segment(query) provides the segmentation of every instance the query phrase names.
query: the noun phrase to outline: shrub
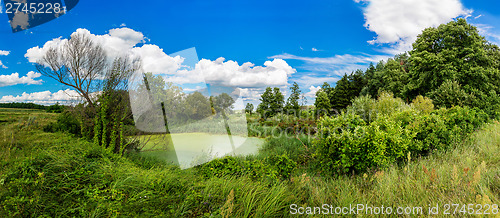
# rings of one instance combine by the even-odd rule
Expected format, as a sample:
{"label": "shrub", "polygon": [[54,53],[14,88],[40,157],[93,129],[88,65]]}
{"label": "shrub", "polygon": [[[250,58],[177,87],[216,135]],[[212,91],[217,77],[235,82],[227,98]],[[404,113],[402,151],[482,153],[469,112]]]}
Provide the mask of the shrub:
{"label": "shrub", "polygon": [[371,98],[369,95],[365,95],[367,96],[362,96],[354,98],[352,101],[352,105],[347,107],[347,111],[348,113],[352,113],[358,115],[363,118],[364,121],[368,123],[375,119],[376,117],[376,113],[375,108],[376,100]]}
{"label": "shrub", "polygon": [[433,111],[434,110],[434,106],[431,99],[420,95],[413,100],[410,106],[415,109],[421,112],[425,113],[429,113]]}
{"label": "shrub", "polygon": [[389,92],[382,92],[379,96],[376,102],[375,107],[375,108],[377,115],[381,114],[385,115],[389,115],[395,112],[401,111],[409,108],[409,107],[403,100],[399,98],[395,98],[393,94]]}
{"label": "shrub", "polygon": [[316,155],[323,170],[344,173],[352,171],[357,172],[361,172],[371,168],[381,167],[385,167],[396,161],[404,159],[411,144],[414,136],[411,132],[400,127],[398,123],[386,116],[381,116],[375,121],[368,125],[357,115],[345,113],[335,118],[324,118],[319,122],[318,127],[321,133],[314,142],[314,146],[316,150]]}
{"label": "shrub", "polygon": [[70,111],[64,111],[58,115],[57,120],[58,121],[50,123],[42,129],[46,132],[56,132],[58,131],[70,133],[76,136],[81,136],[81,130],[80,123],[74,114]]}
{"label": "shrub", "polygon": [[415,155],[424,155],[435,149],[442,150],[446,148],[450,145],[453,140],[453,136],[445,124],[443,119],[441,116],[434,114],[424,114],[422,115],[414,116],[412,122],[406,126],[407,129],[416,135],[415,138],[415,142],[410,148],[411,153]]}
{"label": "shrub", "polygon": [[267,159],[268,163],[276,169],[279,176],[280,174],[283,179],[289,179],[293,171],[296,167],[297,163],[291,159],[285,154],[281,155],[275,155],[271,156]]}
{"label": "shrub", "polygon": [[464,136],[472,132],[478,128],[484,123],[488,120],[488,116],[485,112],[480,109],[476,108],[454,106],[454,107],[447,109],[441,109],[436,111],[435,113],[442,116],[448,129],[458,128],[460,136]]}

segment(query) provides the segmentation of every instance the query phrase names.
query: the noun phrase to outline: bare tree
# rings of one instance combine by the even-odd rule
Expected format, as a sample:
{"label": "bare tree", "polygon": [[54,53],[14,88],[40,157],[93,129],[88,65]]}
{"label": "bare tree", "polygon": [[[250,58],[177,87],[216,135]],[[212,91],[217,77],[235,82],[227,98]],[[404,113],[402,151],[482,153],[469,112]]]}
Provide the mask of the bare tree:
{"label": "bare tree", "polygon": [[97,90],[100,79],[104,78],[109,64],[108,57],[102,46],[91,39],[87,34],[76,33],[60,47],[50,47],[43,57],[37,62],[36,67],[41,74],[52,78],[63,84],[74,88],[85,100],[91,108],[95,108],[95,103],[92,98],[91,93]]}

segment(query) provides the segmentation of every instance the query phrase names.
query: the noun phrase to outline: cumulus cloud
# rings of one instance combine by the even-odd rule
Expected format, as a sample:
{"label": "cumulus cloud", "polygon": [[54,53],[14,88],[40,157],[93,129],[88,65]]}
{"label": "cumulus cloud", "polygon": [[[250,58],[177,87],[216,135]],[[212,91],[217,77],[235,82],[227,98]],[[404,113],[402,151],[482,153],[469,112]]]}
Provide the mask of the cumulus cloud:
{"label": "cumulus cloud", "polygon": [[[0,50],[0,56],[6,56],[10,54],[10,51]],[[3,64],[1,60],[0,61],[0,67],[4,68],[5,69],[9,68]]]}
{"label": "cumulus cloud", "polygon": [[397,1],[389,0],[353,0],[356,2],[365,4],[363,11],[365,19],[365,27],[369,30],[376,33],[378,37],[368,42],[372,44],[393,44],[392,49],[383,50],[389,53],[398,53],[411,49],[411,44],[421,32],[425,28],[438,26],[440,24],[448,22],[454,18],[462,16],[467,17],[472,13],[472,10],[466,9],[459,0],[401,0]]}
{"label": "cumulus cloud", "polygon": [[185,58],[178,56],[172,57],[166,54],[161,48],[156,45],[147,44],[140,47],[136,47],[131,50],[133,54],[141,58],[144,71],[149,72],[156,74],[173,73],[179,69]]}
{"label": "cumulus cloud", "polygon": [[281,59],[275,59],[271,61],[266,61],[263,66],[256,66],[253,63],[247,62],[240,65],[235,61],[225,61],[225,58],[220,57],[214,61],[203,59],[198,62],[193,70],[182,70],[177,72],[173,75],[165,77],[167,81],[181,84],[190,83],[200,83],[205,82],[214,85],[218,85],[243,88],[256,87],[279,86],[283,86],[288,84],[288,78],[297,71]]}
{"label": "cumulus cloud", "polygon": [[26,76],[19,77],[19,75],[17,72],[10,75],[0,75],[0,87],[10,86],[20,84],[29,84],[27,85],[36,84],[42,84],[42,80],[35,80],[35,79],[40,77],[41,75],[42,74],[33,71],[29,71]]}
{"label": "cumulus cloud", "polygon": [[65,90],[60,90],[54,93],[47,91],[28,93],[25,92],[21,95],[14,96],[12,95],[3,96],[0,100],[0,102],[4,103],[13,102],[27,102],[46,105],[49,104],[53,104],[58,102],[62,104],[69,104],[76,101],[79,101],[78,93],[73,90],[67,89]]}
{"label": "cumulus cloud", "polygon": [[316,96],[315,97],[316,93],[322,88],[320,86],[314,87],[316,86],[310,86],[309,88],[309,92],[305,93],[304,95],[308,98],[313,98],[313,100]]}
{"label": "cumulus cloud", "polygon": [[[170,57],[160,48],[157,45],[145,44],[146,37],[142,33],[126,27],[111,29],[108,34],[100,35],[92,34],[88,29],[78,29],[71,35],[78,34],[88,35],[93,41],[102,45],[108,56],[112,59],[128,54],[134,57],[142,58],[144,66],[143,67],[144,71],[158,73],[172,72],[178,69],[183,60],[181,57]],[[58,37],[47,42],[41,47],[38,46],[28,49],[25,55],[29,62],[35,63],[40,60],[50,47],[60,47],[69,40]]]}
{"label": "cumulus cloud", "polygon": [[[125,54],[141,58],[143,71],[152,73],[158,75],[163,75],[167,81],[179,84],[193,84],[206,82],[212,84],[245,88],[250,87],[279,86],[287,85],[289,76],[297,72],[282,59],[277,59],[270,61],[266,61],[263,66],[255,66],[253,63],[247,62],[240,65],[237,62],[220,58],[214,61],[205,59],[198,61],[198,59],[190,56],[197,56],[191,50],[184,52],[180,52],[173,55],[167,55],[162,48],[153,44],[145,44],[146,37],[141,33],[126,27],[111,29],[108,34],[100,35],[95,35],[85,29],[78,29],[72,34],[83,34],[88,36],[96,42],[101,44],[109,56],[116,57]],[[29,49],[25,55],[29,62],[35,63],[40,60],[50,47],[61,47],[69,39],[64,39],[61,37],[46,42],[42,47],[34,47]]]}

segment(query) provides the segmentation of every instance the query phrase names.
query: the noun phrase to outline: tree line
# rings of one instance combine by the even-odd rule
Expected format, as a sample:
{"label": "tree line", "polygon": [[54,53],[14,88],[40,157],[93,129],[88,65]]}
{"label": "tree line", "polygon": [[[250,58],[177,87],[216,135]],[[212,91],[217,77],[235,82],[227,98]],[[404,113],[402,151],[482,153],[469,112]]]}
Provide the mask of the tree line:
{"label": "tree line", "polygon": [[[500,60],[500,49],[480,35],[478,29],[463,19],[458,19],[445,24],[423,30],[414,43],[411,50],[375,64],[371,63],[366,70],[357,70],[340,78],[334,86],[325,82],[317,93],[314,105],[318,114],[335,114],[347,108],[357,96],[367,96],[375,98],[384,92],[389,92],[408,103],[420,95],[431,99],[436,107],[441,108],[456,106],[465,106],[482,109],[492,117],[497,117],[500,113]],[[283,98],[278,88],[267,88],[256,111],[267,117],[272,116],[281,111],[286,111],[291,108],[297,109],[298,86],[295,82],[292,88],[292,94],[285,108]]]}

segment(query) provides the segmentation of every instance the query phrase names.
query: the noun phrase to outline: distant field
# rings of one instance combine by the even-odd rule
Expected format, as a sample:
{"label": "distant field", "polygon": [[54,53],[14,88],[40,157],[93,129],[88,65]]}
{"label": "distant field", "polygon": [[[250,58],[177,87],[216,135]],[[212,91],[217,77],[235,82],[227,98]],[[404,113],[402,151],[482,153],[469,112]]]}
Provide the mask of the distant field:
{"label": "distant field", "polygon": [[29,120],[31,118],[33,123],[40,124],[46,124],[47,122],[54,121],[57,114],[49,113],[43,110],[33,109],[27,109],[7,108],[0,108],[0,124],[3,123],[21,122]]}

